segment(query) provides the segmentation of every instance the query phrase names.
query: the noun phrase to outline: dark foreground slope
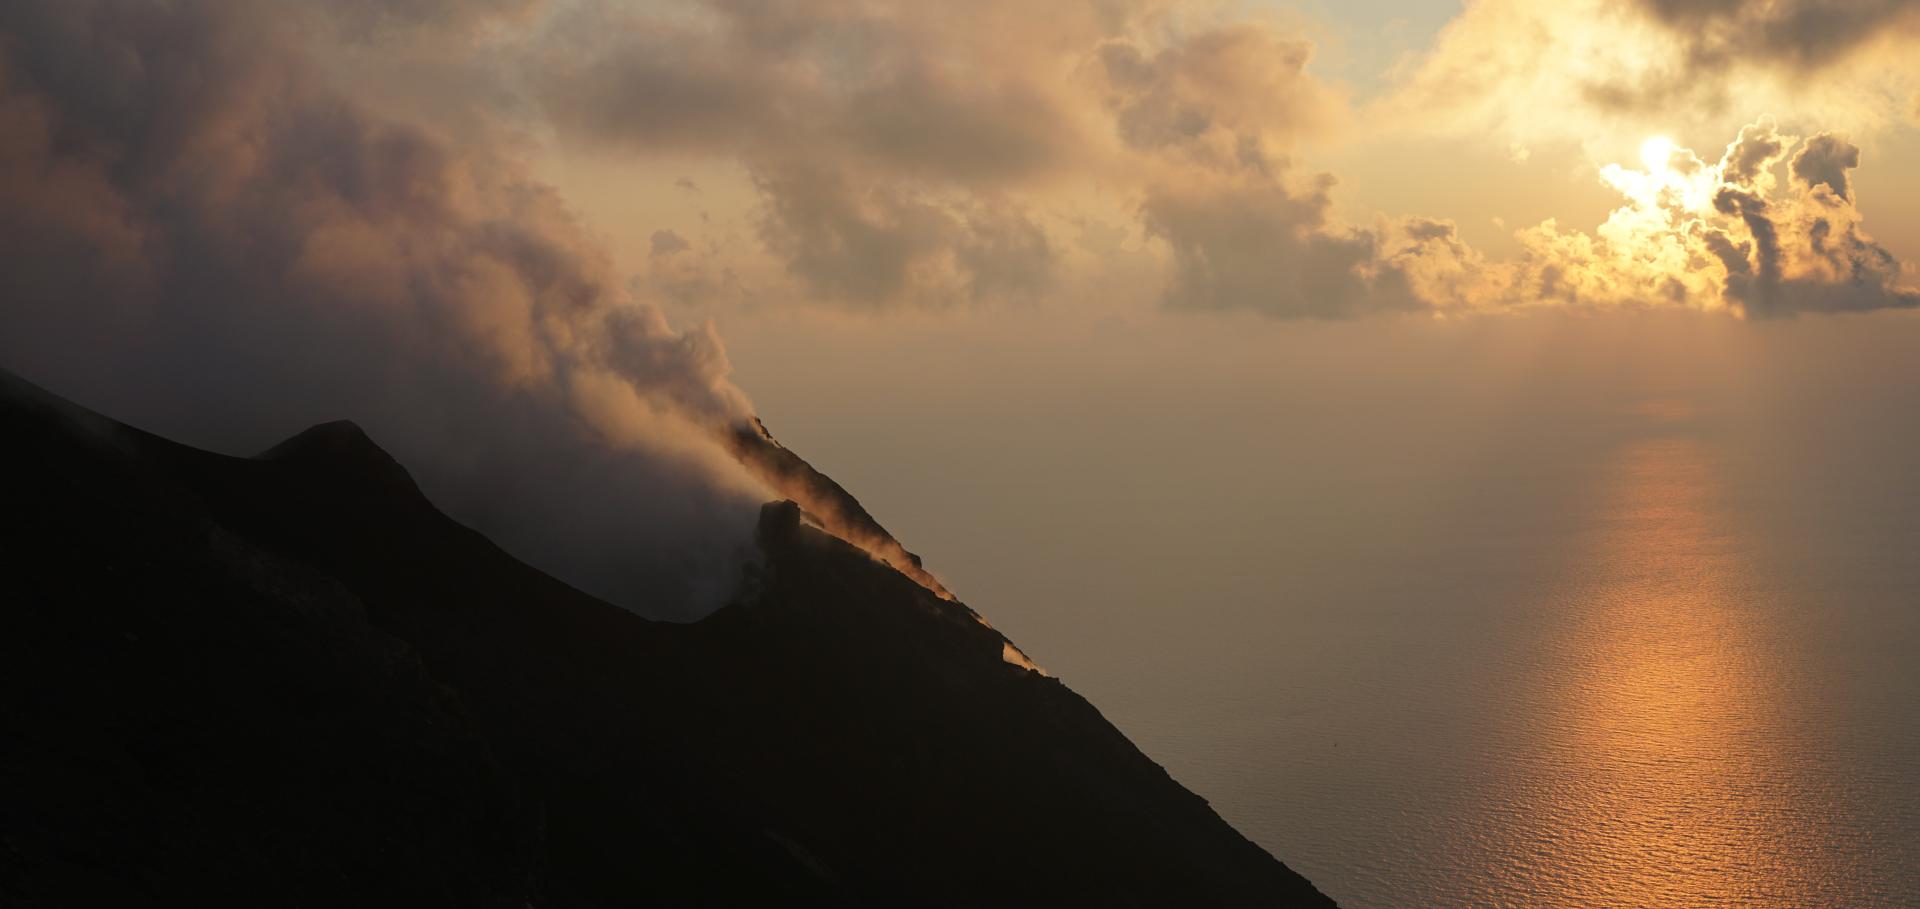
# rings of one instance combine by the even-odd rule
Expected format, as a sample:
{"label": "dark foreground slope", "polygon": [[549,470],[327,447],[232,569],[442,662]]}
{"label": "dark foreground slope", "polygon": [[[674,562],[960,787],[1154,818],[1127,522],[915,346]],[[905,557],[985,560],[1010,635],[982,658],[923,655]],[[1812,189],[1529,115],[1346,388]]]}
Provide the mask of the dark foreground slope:
{"label": "dark foreground slope", "polygon": [[317,426],[255,460],[211,455],[110,423],[0,372],[0,903],[8,906],[193,904],[503,906],[750,905],[1329,905],[1309,884],[1236,833],[1059,682],[1004,662],[1000,635],[863,553],[802,523],[793,507],[769,506],[759,531],[766,569],[742,601],[693,626],[649,623],[529,568],[433,509],[400,466],[348,423]]}

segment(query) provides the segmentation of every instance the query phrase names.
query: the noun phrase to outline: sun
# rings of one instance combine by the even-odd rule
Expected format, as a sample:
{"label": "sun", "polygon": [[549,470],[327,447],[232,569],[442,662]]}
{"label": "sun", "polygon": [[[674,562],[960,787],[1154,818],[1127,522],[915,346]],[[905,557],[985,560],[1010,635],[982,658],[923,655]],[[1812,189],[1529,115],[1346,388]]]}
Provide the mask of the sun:
{"label": "sun", "polygon": [[1662,135],[1655,135],[1644,140],[1640,147],[1640,157],[1648,172],[1654,174],[1664,173],[1668,168],[1671,156],[1676,149],[1674,141],[1669,137]]}

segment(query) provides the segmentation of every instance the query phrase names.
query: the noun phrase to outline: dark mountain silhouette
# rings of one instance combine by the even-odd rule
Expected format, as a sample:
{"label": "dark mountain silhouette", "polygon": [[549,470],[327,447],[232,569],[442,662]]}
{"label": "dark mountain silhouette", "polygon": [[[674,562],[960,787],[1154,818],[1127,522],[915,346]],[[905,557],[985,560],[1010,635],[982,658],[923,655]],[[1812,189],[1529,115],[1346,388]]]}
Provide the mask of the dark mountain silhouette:
{"label": "dark mountain silhouette", "polygon": [[1230,828],[1059,681],[1007,662],[1007,641],[964,609],[809,523],[792,502],[768,505],[757,533],[765,562],[738,602],[693,625],[654,623],[581,593],[515,559],[434,509],[401,466],[350,423],[321,424],[250,460],[197,451],[107,420],[0,373],[0,552],[0,903],[10,907],[159,904],[313,906],[948,905],[1331,906],[1304,880]]}

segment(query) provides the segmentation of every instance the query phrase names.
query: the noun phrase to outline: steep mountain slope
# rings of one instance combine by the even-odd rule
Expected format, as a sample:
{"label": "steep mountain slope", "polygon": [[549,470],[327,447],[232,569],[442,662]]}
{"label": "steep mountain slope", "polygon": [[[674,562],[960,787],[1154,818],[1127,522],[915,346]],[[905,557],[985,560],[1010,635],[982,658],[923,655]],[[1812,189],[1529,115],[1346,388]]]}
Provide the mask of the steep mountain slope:
{"label": "steep mountain slope", "polygon": [[8,561],[0,585],[0,904],[23,906],[156,902],[549,906],[680,905],[1331,905],[1305,881],[1232,830],[1059,682],[1006,661],[1006,640],[966,610],[805,520],[790,502],[767,506],[758,532],[765,564],[740,601],[691,626],[648,622],[534,571],[432,508],[403,469],[349,423],[318,425],[253,460],[202,453],[117,424],[0,374],[0,541]]}
{"label": "steep mountain slope", "polygon": [[748,425],[736,425],[720,439],[734,457],[764,480],[772,488],[801,506],[807,517],[835,535],[888,564],[943,598],[953,599],[951,593],[924,567],[921,559],[903,547],[848,491],[774,439],[757,417]]}

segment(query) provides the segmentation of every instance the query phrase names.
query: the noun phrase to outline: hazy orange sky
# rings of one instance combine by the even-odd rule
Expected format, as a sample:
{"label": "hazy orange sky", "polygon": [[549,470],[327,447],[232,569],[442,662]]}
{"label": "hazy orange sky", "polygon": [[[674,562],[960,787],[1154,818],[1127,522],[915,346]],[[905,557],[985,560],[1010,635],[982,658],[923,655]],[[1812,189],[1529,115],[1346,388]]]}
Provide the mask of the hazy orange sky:
{"label": "hazy orange sky", "polygon": [[[13,291],[0,316],[0,359],[27,376],[187,441],[241,451],[325,418],[361,418],[477,524],[506,477],[585,459],[613,476],[664,465],[679,517],[725,512],[732,540],[769,492],[713,443],[751,415],[822,448],[859,415],[860,399],[834,415],[807,406],[864,385],[944,406],[902,432],[953,419],[992,439],[1013,362],[1022,388],[1058,383],[1071,371],[1109,377],[1093,406],[1120,413],[1144,388],[1233,362],[1247,387],[1384,376],[1367,334],[1550,314],[1597,320],[1667,310],[1726,325],[1909,320],[1920,299],[1920,73],[1904,63],[1920,45],[1920,11],[1902,0],[1485,0],[1470,4],[1119,0],[943,4],[838,0],[350,0],[338,3],[76,0],[0,7],[0,246]],[[488,529],[572,525],[532,489]],[[862,490],[890,455],[876,446],[841,479]],[[1329,344],[1318,374],[1273,368],[1318,343]],[[1539,358],[1529,329],[1482,356]],[[945,350],[968,352],[960,373],[916,369]],[[628,507],[589,495],[618,524]]]}
{"label": "hazy orange sky", "polygon": [[[539,118],[538,167],[603,231],[643,294],[711,311],[788,303],[860,312],[1017,304],[1246,309],[1284,318],[1457,313],[1563,306],[1587,309],[1674,307],[1767,314],[1912,306],[1920,241],[1920,183],[1902,163],[1919,153],[1920,77],[1902,63],[1920,38],[1913,7],[1899,2],[1601,0],[1550,4],[1489,0],[1472,4],[1060,3],[1037,21],[1026,4],[988,2],[956,8],[829,2],[762,5],[557,3],[496,38]],[[1723,164],[1749,126],[1746,173]],[[1764,254],[1750,221],[1778,235],[1778,250]],[[1656,162],[1641,153],[1656,136],[1670,141]]]}

